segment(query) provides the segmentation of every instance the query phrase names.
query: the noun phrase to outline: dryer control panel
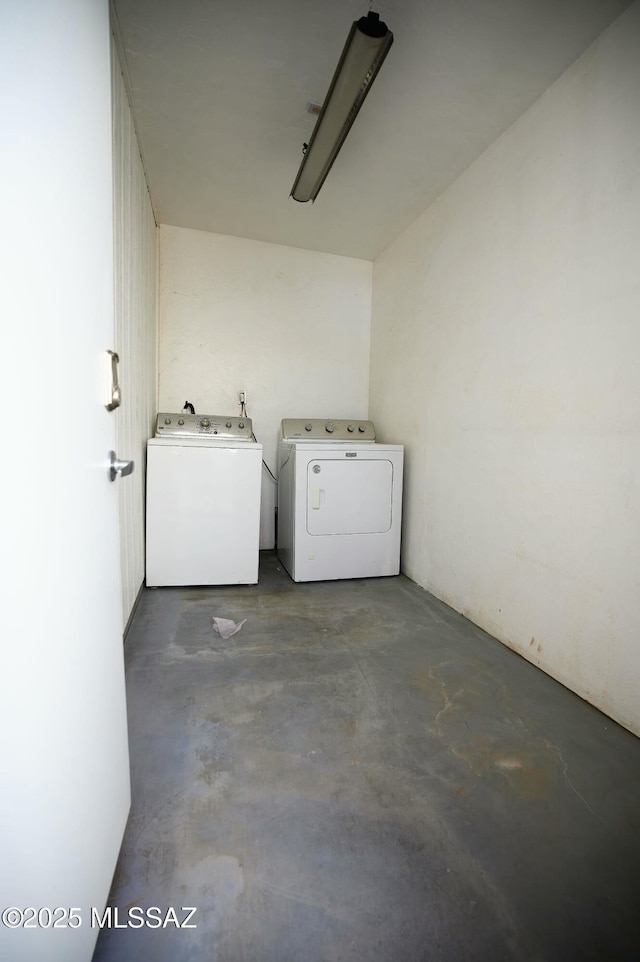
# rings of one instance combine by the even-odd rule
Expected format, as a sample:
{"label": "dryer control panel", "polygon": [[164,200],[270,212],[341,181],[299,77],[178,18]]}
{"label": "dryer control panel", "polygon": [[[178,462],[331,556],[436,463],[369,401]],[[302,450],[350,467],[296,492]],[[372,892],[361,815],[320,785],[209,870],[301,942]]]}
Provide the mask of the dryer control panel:
{"label": "dryer control panel", "polygon": [[315,442],[322,441],[345,442],[351,443],[364,441],[373,442],[376,436],[373,422],[369,420],[330,419],[326,420],[314,419],[299,419],[290,418],[282,420],[281,430],[283,439],[295,441],[311,440]]}
{"label": "dryer control panel", "polygon": [[211,436],[222,440],[227,439],[238,441],[253,441],[252,420],[247,417],[230,417],[215,415],[196,415],[183,412],[181,413],[159,413],[157,417],[155,437],[188,437]]}

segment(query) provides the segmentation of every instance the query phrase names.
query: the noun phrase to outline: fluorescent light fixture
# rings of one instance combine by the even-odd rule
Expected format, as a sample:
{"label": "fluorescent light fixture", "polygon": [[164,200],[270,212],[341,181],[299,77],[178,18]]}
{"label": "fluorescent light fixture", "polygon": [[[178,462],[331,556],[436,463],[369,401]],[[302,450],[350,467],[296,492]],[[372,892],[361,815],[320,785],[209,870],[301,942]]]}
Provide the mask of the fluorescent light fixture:
{"label": "fluorescent light fixture", "polygon": [[370,11],[366,16],[353,23],[340,59],[329,88],[291,192],[291,197],[300,202],[315,200],[393,41],[393,35],[377,14]]}

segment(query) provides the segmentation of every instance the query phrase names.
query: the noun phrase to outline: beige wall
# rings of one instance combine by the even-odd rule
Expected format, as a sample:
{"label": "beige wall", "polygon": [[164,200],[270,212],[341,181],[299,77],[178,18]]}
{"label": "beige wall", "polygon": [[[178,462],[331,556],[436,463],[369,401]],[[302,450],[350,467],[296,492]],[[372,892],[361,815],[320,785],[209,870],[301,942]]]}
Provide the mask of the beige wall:
{"label": "beige wall", "polygon": [[631,729],[640,733],[640,584],[640,267],[640,4],[634,4],[558,82],[433,205],[378,258],[374,271],[370,413],[385,439],[407,444],[403,568],[413,579]]}
{"label": "beige wall", "polygon": [[115,411],[117,452],[120,458],[136,460],[134,474],[118,483],[122,585],[122,611],[123,629],[127,625],[145,574],[144,527],[146,440],[152,435],[156,409],[157,320],[156,316],[157,274],[156,228],[125,88],[115,47],[112,42],[112,87],[114,178],[114,240],[115,348],[120,358],[120,376],[123,404]]}
{"label": "beige wall", "polygon": [[[247,391],[248,410],[267,465],[276,474],[278,434],[282,417],[367,417],[372,264],[370,262],[205,232],[162,226],[160,230],[159,409],[179,412],[188,399],[199,413],[238,415],[238,391]],[[273,547],[276,485],[263,470],[260,547]]]}

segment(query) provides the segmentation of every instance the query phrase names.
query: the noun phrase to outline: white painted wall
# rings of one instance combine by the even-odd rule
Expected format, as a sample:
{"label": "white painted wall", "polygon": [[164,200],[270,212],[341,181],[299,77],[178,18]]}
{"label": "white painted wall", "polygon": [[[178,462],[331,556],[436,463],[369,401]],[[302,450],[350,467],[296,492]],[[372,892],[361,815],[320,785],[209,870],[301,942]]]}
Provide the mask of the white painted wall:
{"label": "white painted wall", "polygon": [[[239,415],[238,390],[247,391],[248,411],[267,463],[275,474],[280,420],[285,417],[367,417],[372,266],[370,262],[204,232],[160,226],[159,399],[159,410],[179,411],[188,399],[199,413]],[[261,548],[273,547],[276,485],[263,470],[261,526]]]}
{"label": "white painted wall", "polygon": [[640,734],[640,582],[640,269],[640,3],[635,3],[556,84],[435,203],[377,259],[374,271],[370,413],[385,439],[407,445],[403,569],[410,577],[628,727]]}
{"label": "white painted wall", "polygon": [[134,473],[119,484],[119,518],[122,585],[122,624],[125,629],[145,576],[144,519],[145,499],[146,440],[153,434],[157,402],[157,231],[115,43],[111,40],[114,195],[114,347],[120,358],[121,406],[115,411],[117,452],[119,457],[136,461]]}

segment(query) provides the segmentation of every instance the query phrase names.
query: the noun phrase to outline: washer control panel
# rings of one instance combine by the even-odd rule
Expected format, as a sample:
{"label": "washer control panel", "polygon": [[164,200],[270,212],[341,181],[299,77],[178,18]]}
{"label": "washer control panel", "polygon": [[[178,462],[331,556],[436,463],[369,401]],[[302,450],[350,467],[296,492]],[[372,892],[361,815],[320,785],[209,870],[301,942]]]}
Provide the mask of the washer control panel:
{"label": "washer control panel", "polygon": [[366,420],[331,419],[327,420],[311,419],[296,419],[291,418],[282,420],[281,431],[283,439],[290,440],[336,441],[341,442],[375,441],[375,429],[372,421]]}
{"label": "washer control panel", "polygon": [[253,437],[252,420],[247,417],[230,417],[215,415],[195,415],[185,412],[181,413],[159,413],[157,417],[155,437],[191,437],[208,436],[224,439],[251,441]]}

